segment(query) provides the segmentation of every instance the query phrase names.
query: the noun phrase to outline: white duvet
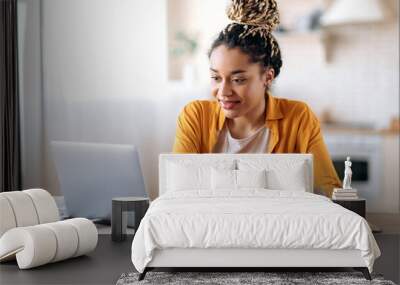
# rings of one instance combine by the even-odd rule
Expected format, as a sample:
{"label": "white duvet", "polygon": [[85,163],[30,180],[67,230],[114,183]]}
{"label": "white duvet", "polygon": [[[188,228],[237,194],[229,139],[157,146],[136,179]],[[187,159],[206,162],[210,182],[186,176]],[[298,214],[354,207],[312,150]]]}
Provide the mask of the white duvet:
{"label": "white duvet", "polygon": [[239,191],[200,192],[196,191],[183,191],[167,193],[154,200],[146,214],[142,220],[132,243],[132,261],[136,269],[141,273],[152,258],[154,249],[177,248],[256,248],[325,249],[359,249],[367,267],[371,273],[374,261],[381,254],[366,220],[354,213],[332,202],[328,198],[318,195],[305,192],[293,191],[283,191],[260,189],[243,189]]}

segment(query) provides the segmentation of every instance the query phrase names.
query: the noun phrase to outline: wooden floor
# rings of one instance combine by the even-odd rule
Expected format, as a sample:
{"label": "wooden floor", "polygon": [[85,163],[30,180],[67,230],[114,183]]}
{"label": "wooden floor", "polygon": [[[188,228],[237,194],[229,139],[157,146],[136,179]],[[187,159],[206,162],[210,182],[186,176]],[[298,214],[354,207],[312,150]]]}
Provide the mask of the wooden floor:
{"label": "wooden floor", "polygon": [[375,225],[378,225],[379,227],[382,231],[383,232],[387,234],[400,234],[400,214],[385,214],[367,213],[367,221]]}
{"label": "wooden floor", "polygon": [[[19,270],[15,261],[6,263],[0,264],[0,285],[33,284],[115,284],[119,277],[122,273],[135,271],[131,261],[130,254],[131,244],[133,236],[128,236],[127,240],[120,243],[112,242],[109,233],[109,228],[105,227],[100,227],[99,243],[96,250],[88,255],[56,263],[43,266],[28,270]],[[382,233],[374,234],[382,253],[381,257],[377,259],[374,268],[374,272],[383,274],[385,278],[393,281],[398,284],[400,283],[400,232],[399,221],[396,216],[386,215],[373,215],[368,217],[368,219],[383,229]]]}
{"label": "wooden floor", "polygon": [[119,243],[111,242],[111,235],[99,235],[99,240],[97,248],[89,255],[50,264],[27,270],[19,270],[17,266],[16,262],[0,263],[0,285],[42,284],[115,284],[122,273],[135,271],[130,258],[130,252],[133,236],[130,236],[126,241]]}

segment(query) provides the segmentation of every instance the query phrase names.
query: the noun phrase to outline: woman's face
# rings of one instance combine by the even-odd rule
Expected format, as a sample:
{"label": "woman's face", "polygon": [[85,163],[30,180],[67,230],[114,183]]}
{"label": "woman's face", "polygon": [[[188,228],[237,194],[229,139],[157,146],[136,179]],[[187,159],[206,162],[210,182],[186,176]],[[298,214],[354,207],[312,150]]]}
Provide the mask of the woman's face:
{"label": "woman's face", "polygon": [[248,116],[260,110],[264,113],[265,107],[265,89],[270,86],[274,77],[274,73],[272,68],[263,70],[259,63],[252,63],[248,55],[244,53],[238,48],[228,49],[226,46],[222,45],[214,49],[210,56],[210,62],[211,82],[212,94],[218,101],[224,112],[226,117],[231,119],[243,116]]}

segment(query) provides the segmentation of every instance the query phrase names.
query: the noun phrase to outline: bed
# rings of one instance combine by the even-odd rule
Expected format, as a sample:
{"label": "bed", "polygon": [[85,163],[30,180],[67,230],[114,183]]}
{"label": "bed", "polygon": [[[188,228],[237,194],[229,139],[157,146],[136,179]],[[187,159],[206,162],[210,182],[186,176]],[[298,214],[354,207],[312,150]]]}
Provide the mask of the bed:
{"label": "bed", "polygon": [[152,202],[135,235],[132,245],[132,261],[135,267],[140,273],[139,280],[143,279],[147,271],[161,267],[233,267],[237,268],[272,267],[351,267],[363,272],[365,278],[370,280],[374,261],[381,254],[367,222],[360,216],[332,202],[329,198],[313,193],[313,163],[312,154],[162,154],[159,158],[159,197]]}

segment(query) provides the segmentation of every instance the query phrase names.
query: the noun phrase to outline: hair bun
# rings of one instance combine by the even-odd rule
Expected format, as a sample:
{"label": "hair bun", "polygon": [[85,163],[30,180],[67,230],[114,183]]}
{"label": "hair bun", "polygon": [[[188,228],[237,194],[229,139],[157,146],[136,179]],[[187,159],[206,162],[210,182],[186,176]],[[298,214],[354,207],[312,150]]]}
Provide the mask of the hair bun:
{"label": "hair bun", "polygon": [[258,30],[263,28],[264,32],[271,33],[279,24],[279,14],[276,1],[274,0],[231,0],[231,4],[227,7],[227,15],[229,19],[233,22],[238,24],[256,26]]}

